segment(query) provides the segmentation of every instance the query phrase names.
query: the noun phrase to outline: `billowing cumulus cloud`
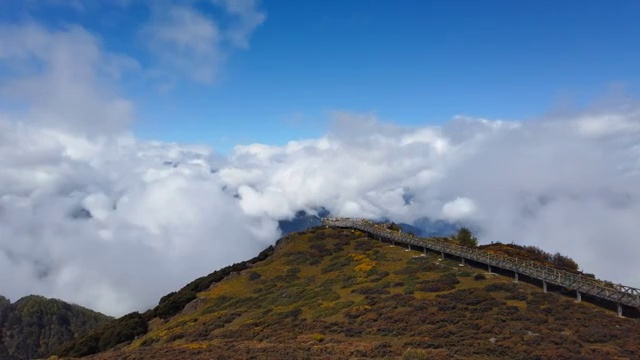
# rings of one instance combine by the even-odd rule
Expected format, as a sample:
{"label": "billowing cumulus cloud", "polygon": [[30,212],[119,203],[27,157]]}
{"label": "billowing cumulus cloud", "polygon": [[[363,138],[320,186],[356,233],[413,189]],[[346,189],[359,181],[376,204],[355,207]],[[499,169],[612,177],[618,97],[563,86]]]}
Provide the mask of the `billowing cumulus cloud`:
{"label": "billowing cumulus cloud", "polygon": [[224,189],[225,183],[210,171],[225,162],[206,149],[168,144],[140,143],[125,135],[104,139],[96,144],[80,137],[73,139],[85,147],[83,152],[75,152],[69,135],[61,136],[56,132],[22,124],[3,123],[1,195],[0,200],[0,283],[3,293],[13,297],[34,293],[66,299],[113,314],[119,314],[153,305],[162,294],[177,289],[188,280],[212,271],[221,265],[246,259],[270,244],[278,235],[277,224],[274,220],[247,216],[236,199]]}
{"label": "billowing cumulus cloud", "polygon": [[582,125],[607,116],[632,124],[638,124],[637,112],[609,114],[586,114],[562,120],[510,123],[458,117],[441,127],[403,128],[381,123],[369,115],[338,114],[334,132],[322,138],[291,142],[283,147],[260,145],[239,146],[225,159],[202,147],[138,141],[126,135],[102,137],[97,141],[32,124],[2,121],[0,222],[2,291],[13,297],[33,292],[67,299],[115,314],[152,305],[163,294],[197,276],[252,255],[278,238],[277,220],[291,218],[297,210],[313,211],[323,207],[339,216],[387,217],[409,223],[421,217],[471,222],[481,230],[480,239],[536,245],[573,256],[585,269],[605,278],[639,284],[632,260],[638,254],[634,236],[640,205],[638,161],[640,132],[630,131],[631,125],[597,135],[582,132]]}
{"label": "billowing cumulus cloud", "polygon": [[[381,123],[371,116],[341,114],[335,131],[321,138],[291,142],[281,147],[258,145],[237,146],[227,159],[216,155],[207,148],[174,144],[141,142],[125,134],[91,138],[5,119],[1,124],[0,161],[3,176],[0,180],[0,282],[3,293],[15,297],[33,292],[62,298],[114,314],[151,306],[164,294],[192,279],[227,264],[250,257],[278,238],[277,220],[290,218],[299,210],[315,211],[323,207],[338,216],[386,217],[409,223],[421,217],[469,222],[479,229],[481,242],[498,241],[536,245],[573,256],[585,269],[605,278],[637,285],[640,281],[632,260],[639,255],[636,244],[636,222],[640,213],[639,132],[607,130],[606,137],[583,133],[577,123],[605,115],[583,115],[563,120],[511,123],[458,117],[440,127],[404,128]],[[634,112],[609,115],[633,124],[639,121]]]}
{"label": "billowing cumulus cloud", "polygon": [[[333,132],[319,139],[293,141],[282,148],[257,144],[238,147],[225,159],[202,147],[138,141],[125,133],[95,138],[8,119],[1,121],[0,162],[3,175],[0,179],[0,272],[3,292],[15,297],[33,292],[62,298],[115,314],[150,306],[163,294],[193,278],[230,263],[251,256],[278,237],[277,220],[290,218],[299,210],[314,211],[323,207],[338,216],[386,217],[409,223],[421,217],[470,222],[480,230],[480,241],[502,241],[536,245],[573,256],[585,269],[606,278],[638,285],[633,259],[639,255],[635,241],[636,220],[640,214],[639,131],[634,130],[640,119],[636,110],[623,113],[586,113],[566,119],[520,123],[458,117],[440,127],[404,128],[381,123],[372,116],[338,113]],[[595,132],[582,130],[607,117],[628,125]]]}
{"label": "billowing cumulus cloud", "polygon": [[442,214],[444,218],[454,221],[469,219],[473,214],[477,210],[473,201],[467,198],[457,198],[449,202],[444,205],[442,209]]}
{"label": "billowing cumulus cloud", "polygon": [[133,118],[133,104],[116,94],[115,83],[123,72],[137,68],[135,60],[121,55],[105,53],[101,48],[99,40],[82,28],[73,26],[57,31],[49,31],[34,23],[25,25],[0,26],[0,61],[7,71],[0,84],[0,95],[15,108],[25,109],[20,115],[24,120],[47,127],[61,128],[67,131],[97,134],[117,132],[128,128]]}

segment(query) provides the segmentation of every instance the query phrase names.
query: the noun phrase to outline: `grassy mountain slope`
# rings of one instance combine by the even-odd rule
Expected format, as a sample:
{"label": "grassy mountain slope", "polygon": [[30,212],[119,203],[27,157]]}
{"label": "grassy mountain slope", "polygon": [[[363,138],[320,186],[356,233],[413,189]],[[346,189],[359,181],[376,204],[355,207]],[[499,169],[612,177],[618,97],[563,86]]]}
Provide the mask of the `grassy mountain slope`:
{"label": "grassy mountain slope", "polygon": [[375,242],[356,231],[315,228],[302,233],[290,235],[280,242],[274,254],[240,272],[231,274],[203,291],[178,314],[164,320],[157,318],[150,321],[148,333],[114,350],[94,355],[91,359],[153,359],[162,358],[185,359],[289,359],[395,358],[414,359],[535,359],[640,358],[640,345],[636,339],[640,331],[640,322],[634,319],[619,319],[609,312],[587,303],[576,304],[569,298],[553,293],[546,294],[536,287],[522,282],[517,284],[505,277],[486,274],[478,269],[460,266],[456,261],[440,261],[436,255],[423,256],[418,252]]}
{"label": "grassy mountain slope", "polygon": [[49,299],[38,296],[27,296],[11,304],[8,299],[0,297],[0,359],[30,359],[45,356],[62,344],[110,320],[107,316],[76,305],[72,305],[56,299]]}
{"label": "grassy mountain slope", "polygon": [[233,274],[247,269],[255,264],[268,258],[274,251],[274,247],[270,246],[255,257],[249,260],[227,266],[212,273],[194,280],[176,292],[169,293],[161,298],[158,305],[142,314],[134,312],[109,322],[67,343],[55,350],[53,354],[65,357],[81,357],[108,350],[143,336],[148,333],[149,329],[148,323],[156,319],[161,320],[170,318],[178,314],[189,304],[197,299],[197,294],[205,290],[214,284],[218,283]]}

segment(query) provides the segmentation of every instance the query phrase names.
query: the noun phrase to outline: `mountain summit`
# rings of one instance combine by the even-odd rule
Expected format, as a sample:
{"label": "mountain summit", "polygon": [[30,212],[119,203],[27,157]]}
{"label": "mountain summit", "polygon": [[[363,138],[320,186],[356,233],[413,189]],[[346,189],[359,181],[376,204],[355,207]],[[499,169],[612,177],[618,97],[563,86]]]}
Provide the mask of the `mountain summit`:
{"label": "mountain summit", "polygon": [[[536,286],[462,264],[457,261],[375,241],[354,230],[317,227],[281,238],[276,247],[249,262],[235,265],[197,280],[163,299],[158,307],[142,315],[149,328],[127,341],[89,358],[94,359],[250,359],[345,359],[350,358],[421,359],[547,359],[640,358],[640,345],[636,340],[640,327],[639,320],[619,318],[614,313],[587,302],[576,303],[560,291],[545,293]],[[81,355],[77,342],[68,346],[60,355]]]}

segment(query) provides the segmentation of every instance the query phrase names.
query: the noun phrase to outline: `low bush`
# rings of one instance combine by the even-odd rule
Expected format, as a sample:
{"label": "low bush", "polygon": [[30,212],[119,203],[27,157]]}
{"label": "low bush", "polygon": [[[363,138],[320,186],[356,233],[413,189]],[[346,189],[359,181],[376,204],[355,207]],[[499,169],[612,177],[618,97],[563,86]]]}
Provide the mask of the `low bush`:
{"label": "low bush", "polygon": [[358,288],[351,291],[351,293],[365,295],[383,295],[390,294],[390,291],[382,288],[362,287],[364,288]]}
{"label": "low bush", "polygon": [[250,281],[254,281],[260,279],[262,276],[257,272],[253,271],[248,274],[248,280]]}
{"label": "low bush", "polygon": [[484,289],[489,292],[514,292],[517,288],[516,284],[510,283],[496,283],[485,286]]}

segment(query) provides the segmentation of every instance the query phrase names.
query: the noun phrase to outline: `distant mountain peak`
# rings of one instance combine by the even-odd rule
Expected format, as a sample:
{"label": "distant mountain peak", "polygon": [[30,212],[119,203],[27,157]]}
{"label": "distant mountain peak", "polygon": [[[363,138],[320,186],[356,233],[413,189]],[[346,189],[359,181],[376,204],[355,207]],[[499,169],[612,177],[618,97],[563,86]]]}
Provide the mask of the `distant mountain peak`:
{"label": "distant mountain peak", "polygon": [[12,303],[7,298],[0,296],[0,359],[16,360],[29,359],[46,356],[64,343],[74,339],[107,322],[112,318],[74,304],[69,304],[61,300],[47,298],[37,295],[28,295]]}

